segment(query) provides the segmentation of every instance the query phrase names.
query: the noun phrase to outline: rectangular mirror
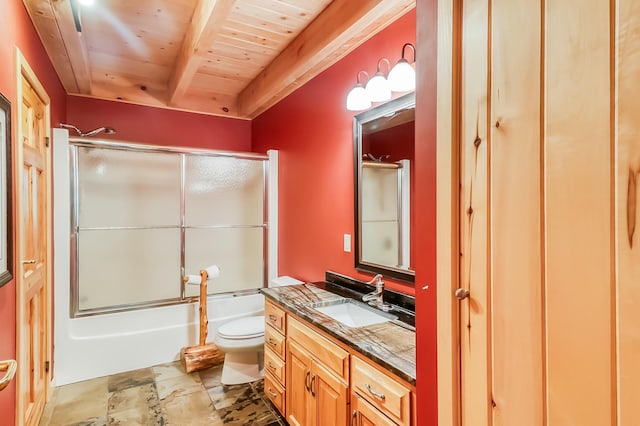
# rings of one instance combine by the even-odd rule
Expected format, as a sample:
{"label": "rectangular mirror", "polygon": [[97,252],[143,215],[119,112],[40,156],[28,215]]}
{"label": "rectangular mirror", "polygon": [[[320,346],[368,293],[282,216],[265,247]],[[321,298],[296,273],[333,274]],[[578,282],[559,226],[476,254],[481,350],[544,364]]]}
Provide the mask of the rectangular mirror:
{"label": "rectangular mirror", "polygon": [[415,133],[415,93],[410,93],[354,116],[355,222],[355,268],[361,271],[382,274],[389,277],[413,283],[415,279],[412,257],[412,243],[411,232],[414,215],[412,203],[415,182],[413,178]]}

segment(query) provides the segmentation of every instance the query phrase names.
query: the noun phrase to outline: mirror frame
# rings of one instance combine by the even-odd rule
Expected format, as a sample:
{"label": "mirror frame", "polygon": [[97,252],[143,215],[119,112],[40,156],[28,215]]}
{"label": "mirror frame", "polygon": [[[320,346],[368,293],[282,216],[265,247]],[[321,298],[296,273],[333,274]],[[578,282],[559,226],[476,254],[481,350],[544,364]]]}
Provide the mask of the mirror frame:
{"label": "mirror frame", "polygon": [[355,269],[359,271],[377,274],[381,274],[387,277],[411,283],[415,283],[415,271],[408,269],[402,269],[365,261],[361,258],[362,252],[361,240],[362,230],[361,222],[362,210],[360,201],[362,196],[362,190],[361,186],[362,176],[362,126],[379,118],[407,108],[415,107],[415,91],[407,94],[384,103],[354,116],[353,129],[354,159],[354,221],[355,251],[354,255],[355,261]]}

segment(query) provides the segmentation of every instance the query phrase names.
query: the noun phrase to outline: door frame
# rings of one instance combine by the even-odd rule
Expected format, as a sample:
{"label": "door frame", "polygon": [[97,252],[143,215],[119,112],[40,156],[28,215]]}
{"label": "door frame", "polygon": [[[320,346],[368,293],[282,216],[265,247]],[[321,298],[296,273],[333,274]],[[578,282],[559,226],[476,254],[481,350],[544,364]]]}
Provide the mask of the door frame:
{"label": "door frame", "polygon": [[[28,81],[45,105],[45,136],[51,140],[50,98],[20,50],[16,47],[15,51],[16,61],[16,129],[13,150],[15,154],[13,167],[15,187],[15,196],[16,230],[15,234],[16,246],[16,352],[19,370],[16,383],[16,425],[23,425],[25,420],[23,416],[25,407],[25,401],[23,391],[24,383],[24,377],[20,367],[20,362],[23,358],[26,340],[21,330],[25,313],[23,307],[23,285],[22,274],[20,270],[23,250],[21,236],[24,231],[21,224],[22,212],[22,191],[20,174],[22,173],[23,151],[21,145],[22,135],[22,101],[23,97],[22,82],[23,77]],[[52,362],[52,296],[52,219],[51,215],[52,201],[52,185],[51,150],[48,151],[44,159],[47,171],[46,182],[46,208],[47,240],[45,282],[46,329],[45,338],[47,361]],[[45,379],[45,403],[49,398],[51,390],[52,364],[50,366]]]}
{"label": "door frame", "polygon": [[461,370],[459,344],[460,335],[459,303],[453,294],[459,284],[460,276],[460,193],[461,176],[460,163],[461,100],[462,22],[462,0],[438,0],[437,11],[437,139],[437,201],[436,205],[437,217],[437,262],[436,266],[437,274],[437,352],[438,426],[461,426],[461,395],[460,382]]}

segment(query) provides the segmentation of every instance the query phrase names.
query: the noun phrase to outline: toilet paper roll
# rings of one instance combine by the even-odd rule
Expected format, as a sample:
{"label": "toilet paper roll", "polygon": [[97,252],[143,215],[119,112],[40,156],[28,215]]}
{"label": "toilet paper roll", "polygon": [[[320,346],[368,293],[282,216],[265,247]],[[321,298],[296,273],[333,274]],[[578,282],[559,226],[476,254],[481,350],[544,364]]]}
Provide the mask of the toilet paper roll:
{"label": "toilet paper roll", "polygon": [[217,265],[212,265],[205,269],[208,275],[208,278],[211,279],[219,277],[220,273],[220,270]]}
{"label": "toilet paper roll", "polygon": [[187,275],[187,276],[183,278],[187,278],[186,279],[184,282],[187,284],[200,284],[201,282],[201,276],[197,275]]}

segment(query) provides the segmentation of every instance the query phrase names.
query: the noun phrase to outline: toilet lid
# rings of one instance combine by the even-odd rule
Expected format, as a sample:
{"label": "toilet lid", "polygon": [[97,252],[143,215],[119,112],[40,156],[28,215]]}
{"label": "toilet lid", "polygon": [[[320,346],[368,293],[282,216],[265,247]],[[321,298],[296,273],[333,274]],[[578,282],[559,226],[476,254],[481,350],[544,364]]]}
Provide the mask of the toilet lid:
{"label": "toilet lid", "polygon": [[220,326],[217,333],[222,337],[229,339],[247,339],[262,336],[264,333],[265,323],[263,315],[251,317],[243,318],[231,321]]}

